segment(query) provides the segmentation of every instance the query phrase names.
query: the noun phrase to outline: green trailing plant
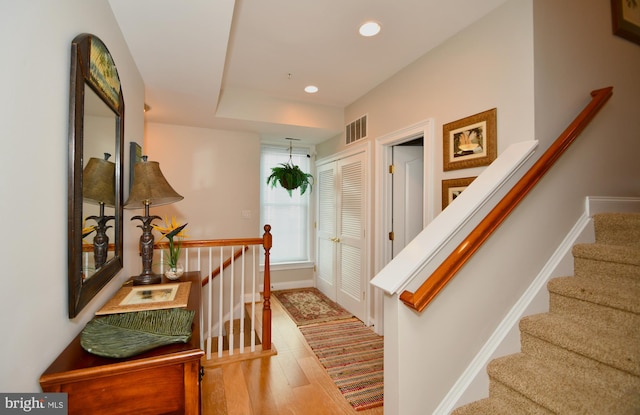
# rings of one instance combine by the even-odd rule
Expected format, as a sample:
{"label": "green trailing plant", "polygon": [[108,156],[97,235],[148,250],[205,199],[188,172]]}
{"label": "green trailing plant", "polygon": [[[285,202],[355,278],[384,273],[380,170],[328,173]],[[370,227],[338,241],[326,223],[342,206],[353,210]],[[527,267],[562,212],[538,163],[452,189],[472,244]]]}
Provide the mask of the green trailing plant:
{"label": "green trailing plant", "polygon": [[[267,184],[273,188],[278,184],[288,192],[289,196],[292,196],[292,191],[300,187],[300,195],[303,195],[306,191],[308,187],[310,191],[312,191],[313,177],[310,173],[305,173],[296,164],[295,166],[292,160],[292,143],[290,142],[289,147],[289,161],[286,163],[282,163],[277,166],[271,168],[272,173],[267,179]],[[291,138],[287,138],[288,140],[295,140]]]}
{"label": "green trailing plant", "polygon": [[272,173],[267,179],[267,184],[271,185],[272,188],[279,184],[282,187],[292,196],[292,191],[300,187],[300,194],[303,195],[309,187],[312,192],[313,176],[309,173],[304,173],[296,164],[295,166],[291,160],[287,163],[282,163],[272,168]]}

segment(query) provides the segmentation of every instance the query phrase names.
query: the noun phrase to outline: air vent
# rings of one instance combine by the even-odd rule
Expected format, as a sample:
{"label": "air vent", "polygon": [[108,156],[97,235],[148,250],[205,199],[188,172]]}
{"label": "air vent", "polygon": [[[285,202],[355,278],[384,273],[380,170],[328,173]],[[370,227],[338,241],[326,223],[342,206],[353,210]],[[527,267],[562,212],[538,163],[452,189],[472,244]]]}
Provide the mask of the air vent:
{"label": "air vent", "polygon": [[367,116],[365,115],[345,126],[345,141],[347,145],[355,142],[359,140],[367,137]]}

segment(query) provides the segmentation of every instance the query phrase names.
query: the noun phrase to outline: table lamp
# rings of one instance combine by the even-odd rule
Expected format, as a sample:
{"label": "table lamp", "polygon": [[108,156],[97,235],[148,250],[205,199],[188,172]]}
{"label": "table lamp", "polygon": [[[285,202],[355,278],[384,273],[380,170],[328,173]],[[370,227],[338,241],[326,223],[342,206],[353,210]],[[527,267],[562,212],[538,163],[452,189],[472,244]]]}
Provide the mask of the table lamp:
{"label": "table lamp", "polygon": [[123,207],[129,209],[145,208],[145,216],[134,216],[131,220],[140,220],[143,224],[138,226],[143,230],[140,239],[140,248],[143,269],[141,274],[132,278],[134,285],[155,284],[161,282],[161,275],[153,274],[152,267],[154,238],[151,224],[154,219],[160,219],[160,216],[149,216],[149,209],[150,205],[158,206],[173,203],[184,199],[170,185],[162,174],[158,162],[147,161],[147,156],[142,156],[142,161],[135,164],[133,174],[133,184],[128,198]]}
{"label": "table lamp", "polygon": [[83,171],[83,200],[86,202],[99,205],[99,215],[88,216],[87,219],[96,220],[96,234],[93,239],[95,269],[100,269],[106,261],[109,241],[106,230],[111,227],[106,225],[108,221],[114,219],[116,216],[104,216],[104,206],[115,207],[115,163],[108,161],[111,154],[104,152],[104,159],[94,158],[90,158],[86,166]]}

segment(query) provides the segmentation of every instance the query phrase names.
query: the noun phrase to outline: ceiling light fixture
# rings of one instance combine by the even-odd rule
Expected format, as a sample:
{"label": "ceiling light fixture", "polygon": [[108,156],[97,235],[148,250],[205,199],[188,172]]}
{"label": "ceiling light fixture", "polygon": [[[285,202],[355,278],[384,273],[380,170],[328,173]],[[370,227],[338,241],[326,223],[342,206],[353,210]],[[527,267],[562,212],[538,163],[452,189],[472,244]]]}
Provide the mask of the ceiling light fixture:
{"label": "ceiling light fixture", "polygon": [[318,92],[319,88],[313,85],[309,85],[304,88],[305,92],[312,94]]}
{"label": "ceiling light fixture", "polygon": [[377,35],[380,31],[381,29],[381,25],[377,22],[373,21],[369,21],[361,25],[359,29],[359,32],[362,36],[369,37]]}

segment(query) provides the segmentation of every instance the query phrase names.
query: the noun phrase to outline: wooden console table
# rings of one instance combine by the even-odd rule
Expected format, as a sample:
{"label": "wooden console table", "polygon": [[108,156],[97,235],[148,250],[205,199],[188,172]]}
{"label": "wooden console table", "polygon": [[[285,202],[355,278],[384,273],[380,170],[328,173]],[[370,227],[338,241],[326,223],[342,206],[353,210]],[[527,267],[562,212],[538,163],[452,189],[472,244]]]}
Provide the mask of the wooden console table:
{"label": "wooden console table", "polygon": [[195,415],[200,414],[200,360],[204,353],[200,348],[200,318],[201,282],[199,272],[189,272],[184,274],[180,281],[192,281],[187,309],[196,310],[193,325],[193,335],[188,343],[163,346],[133,357],[124,359],[110,359],[88,353],[81,347],[79,334],[40,377],[40,384],[44,392],[57,392],[68,393],[69,414],[115,415],[120,414],[147,414],[151,415],[166,414],[176,414]]}

